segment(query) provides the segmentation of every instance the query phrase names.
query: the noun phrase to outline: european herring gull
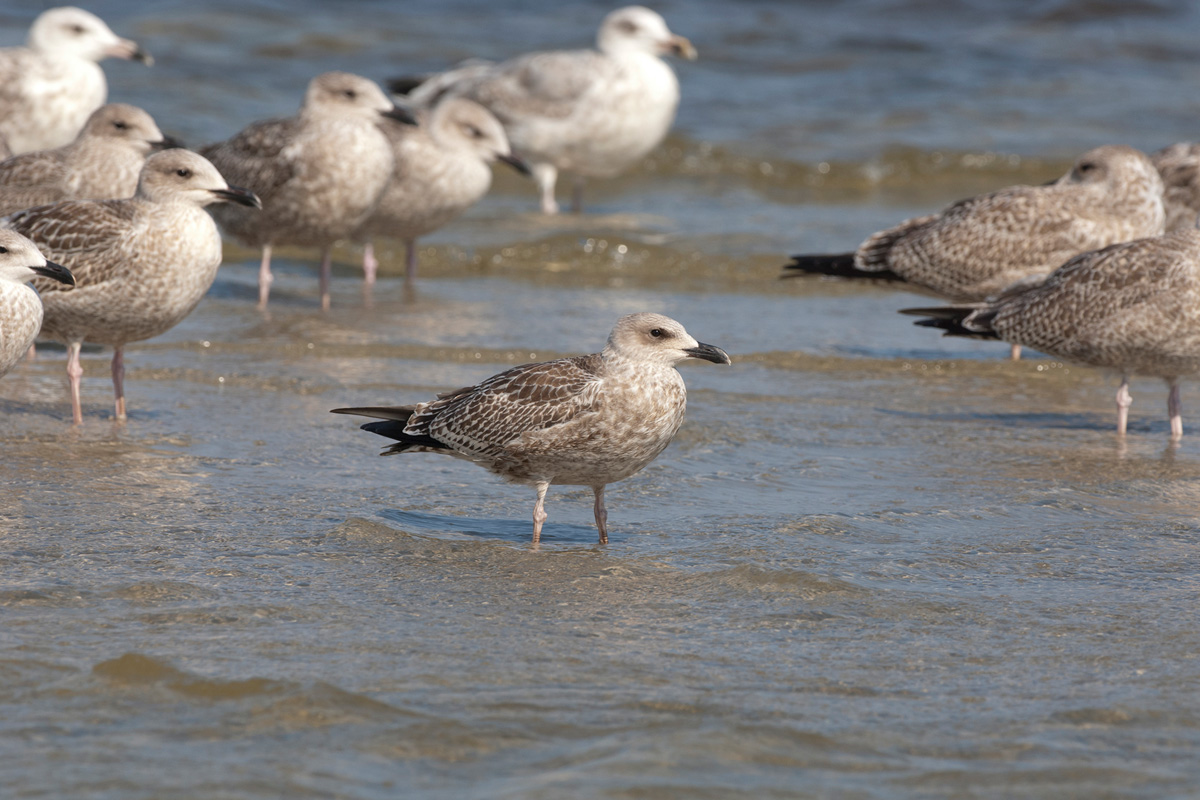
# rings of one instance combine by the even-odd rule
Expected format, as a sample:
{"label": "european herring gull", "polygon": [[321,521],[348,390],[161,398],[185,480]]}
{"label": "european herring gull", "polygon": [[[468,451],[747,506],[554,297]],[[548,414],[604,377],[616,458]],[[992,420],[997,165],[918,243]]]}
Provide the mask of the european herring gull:
{"label": "european herring gull", "polygon": [[[680,97],[678,79],[661,57],[670,54],[694,60],[696,51],[688,40],[672,33],[659,13],[637,5],[612,11],[599,26],[596,50],[555,51],[527,54],[494,65],[478,62],[430,78],[409,92],[409,99],[416,105],[433,105],[446,95],[462,95],[487,107],[502,122],[515,152],[529,163],[541,193],[541,211],[556,214],[555,185],[559,170],[576,174],[573,211],[581,211],[584,177],[612,177],[639,161],[662,141],[673,122]],[[412,83],[401,79],[391,85],[407,90]]]}
{"label": "european herring gull", "polygon": [[320,283],[322,310],[328,310],[332,246],[337,240],[351,237],[367,218],[391,178],[394,165],[391,146],[381,127],[389,119],[411,124],[415,121],[408,111],[396,107],[373,81],[345,72],[327,72],[311,80],[298,116],[256,123],[226,141],[200,149],[228,179],[257,193],[263,201],[263,213],[251,216],[218,209],[215,215],[224,230],[247,245],[262,248],[259,282],[259,308],[266,308],[272,276],[269,265],[273,246],[279,244],[322,248]]}
{"label": "european herring gull", "polygon": [[119,103],[105,105],[93,112],[84,128],[71,144],[49,150],[29,152],[0,161],[0,214],[69,199],[116,199],[132,197],[136,190],[138,177],[147,157],[153,152],[180,145],[176,140],[164,136],[150,115],[138,107]]}
{"label": "european herring gull", "polygon": [[75,7],[61,7],[47,10],[37,17],[31,28],[26,46],[0,49],[0,134],[13,154],[64,146],[73,140],[94,110],[105,103],[107,95],[105,75],[97,63],[107,57],[138,60],[150,66],[152,58],[134,42],[115,35],[103,21],[91,13]]}
{"label": "european herring gull", "polygon": [[637,313],[618,319],[601,353],[517,366],[475,385],[439,395],[437,400],[410,406],[343,408],[332,411],[380,419],[361,428],[397,441],[381,453],[438,452],[472,461],[509,480],[536,486],[537,498],[533,514],[533,542],[538,542],[545,517],[544,498],[550,485],[590,485],[595,495],[594,514],[601,544],[607,543],[605,485],[628,478],[646,466],[668,446],[683,421],[687,390],[674,364],[688,357],[729,365],[730,358],[721,348],[695,341],[678,322],[656,313]]}
{"label": "european herring gull", "polygon": [[75,280],[69,270],[46,260],[33,242],[15,231],[0,229],[0,377],[8,372],[32,345],[41,327],[44,307],[38,294],[26,283],[40,275],[72,286]]}
{"label": "european herring gull", "polygon": [[1119,371],[1122,377],[1117,396],[1117,432],[1124,436],[1129,408],[1128,375],[1161,376],[1169,385],[1168,410],[1172,439],[1183,436],[1179,380],[1200,371],[1200,231],[1195,228],[1114,245],[1072,258],[1038,285],[1009,292],[990,302],[928,309],[908,309],[902,312],[926,317],[915,324],[943,329],[947,335],[1000,339],[1071,361]]}
{"label": "european herring gull", "polygon": [[116,419],[125,419],[123,346],[162,334],[186,317],[210,288],[222,259],[221,235],[204,207],[214,203],[234,203],[257,208],[260,204],[252,192],[229,185],[206,159],[188,150],[173,149],[152,155],[144,165],[134,198],[100,201],[69,201],[30,209],[0,220],[2,224],[31,238],[44,253],[69,265],[77,279],[74,289],[36,280],[45,309],[41,336],[66,343],[74,422],[82,423],[79,352],[84,341],[114,346],[112,365]]}
{"label": "european herring gull", "polygon": [[1200,144],[1184,142],[1171,145],[1153,153],[1151,158],[1159,172],[1164,184],[1164,202],[1167,232],[1196,227],[1200,211]]}
{"label": "european herring gull", "polygon": [[980,302],[1020,281],[1035,281],[1075,255],[1118,242],[1163,233],[1164,219],[1161,179],[1146,155],[1128,146],[1103,146],[1084,153],[1067,174],[1047,186],[1015,186],[960,201],[937,213],[908,220],[871,236],[853,253],[830,255],[797,255],[785,269],[805,273],[904,283],[913,289],[954,302]]}
{"label": "european herring gull", "polygon": [[498,159],[529,175],[529,167],[513,155],[503,128],[493,115],[480,105],[464,98],[453,97],[418,115],[418,126],[390,125],[383,127],[392,145],[395,166],[393,177],[356,237],[367,239],[364,266],[368,286],[374,283],[376,267],[370,237],[382,236],[400,239],[406,246],[406,283],[411,285],[416,275],[416,239],[445,225],[479,200],[489,189],[492,178],[491,163]]}

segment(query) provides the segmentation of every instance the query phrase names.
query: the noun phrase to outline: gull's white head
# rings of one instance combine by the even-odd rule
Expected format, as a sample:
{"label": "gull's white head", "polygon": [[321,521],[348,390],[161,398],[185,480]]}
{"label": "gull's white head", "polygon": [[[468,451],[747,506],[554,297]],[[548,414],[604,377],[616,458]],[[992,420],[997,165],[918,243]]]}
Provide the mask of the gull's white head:
{"label": "gull's white head", "polygon": [[731,364],[728,354],[719,347],[699,342],[691,336],[679,322],[660,314],[649,312],[643,312],[625,316],[618,320],[609,336],[604,352],[635,362],[653,363],[671,366],[687,358],[697,358],[723,364]]}
{"label": "gull's white head", "polygon": [[697,56],[695,48],[686,38],[672,34],[661,15],[644,6],[628,6],[611,12],[603,21],[597,34],[597,47],[601,52],[611,55],[634,52],[658,56],[677,55],[693,61]]}
{"label": "gull's white head", "polygon": [[135,106],[119,103],[104,105],[92,113],[84,127],[81,136],[127,141],[135,145],[142,153],[148,153],[157,147],[161,148],[172,142],[166,139],[151,116],[143,110]]}
{"label": "gull's white head", "polygon": [[1149,157],[1137,149],[1123,145],[1106,145],[1089,150],[1078,158],[1070,171],[1055,183],[1062,185],[1082,185],[1089,184],[1102,186],[1106,194],[1116,197],[1123,197],[1138,193],[1147,193],[1161,198],[1163,186],[1159,172]]}
{"label": "gull's white head", "polygon": [[397,107],[376,83],[366,78],[350,73],[333,71],[321,74],[311,80],[307,89],[302,109],[302,115],[317,117],[333,117],[337,118],[356,117],[374,122],[382,115],[410,124],[416,122],[408,112]]}
{"label": "gull's white head", "polygon": [[0,281],[24,284],[35,277],[44,276],[71,285],[75,283],[74,278],[68,270],[60,265],[48,262],[32,241],[16,231],[0,228]]}
{"label": "gull's white head", "polygon": [[153,155],[148,158],[139,175],[138,196],[156,202],[186,202],[202,207],[215,203],[230,202],[261,209],[261,203],[253,192],[228,185],[216,168],[204,157],[194,152],[183,149],[170,149]]}
{"label": "gull's white head", "polygon": [[484,162],[489,164],[497,160],[503,161],[524,174],[529,174],[529,168],[522,160],[513,155],[508,138],[502,125],[489,110],[475,102],[465,98],[451,96],[437,104],[430,113],[429,126],[431,134],[439,143],[471,153]]}
{"label": "gull's white head", "polygon": [[117,36],[102,19],[87,11],[74,7],[61,7],[46,10],[35,20],[30,30],[28,45],[31,49],[50,56],[65,54],[96,62],[108,57],[142,61],[148,65],[152,64],[152,58],[134,42]]}

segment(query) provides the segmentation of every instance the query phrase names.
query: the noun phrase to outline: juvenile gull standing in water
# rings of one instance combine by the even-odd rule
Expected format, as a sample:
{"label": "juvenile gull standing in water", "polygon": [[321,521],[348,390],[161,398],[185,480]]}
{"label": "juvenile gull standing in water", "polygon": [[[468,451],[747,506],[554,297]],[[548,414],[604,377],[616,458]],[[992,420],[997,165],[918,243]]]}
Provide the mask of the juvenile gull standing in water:
{"label": "juvenile gull standing in water", "polygon": [[298,117],[257,122],[226,141],[200,149],[228,179],[258,194],[263,202],[263,212],[252,217],[221,209],[215,213],[223,229],[244,243],[262,249],[259,283],[259,308],[266,308],[271,281],[270,261],[273,245],[284,244],[322,248],[320,284],[322,309],[328,311],[332,245],[338,240],[351,237],[367,218],[391,178],[394,164],[391,145],[380,127],[387,117],[407,123],[415,122],[410,113],[395,106],[373,81],[346,72],[328,72],[314,78],[309,85]]}
{"label": "juvenile gull standing in water", "polygon": [[491,162],[501,160],[528,176],[530,170],[521,160],[513,156],[503,128],[493,115],[480,105],[464,98],[451,97],[421,114],[417,126],[395,124],[382,127],[392,144],[395,165],[393,177],[357,237],[367,239],[364,260],[365,277],[368,287],[374,283],[377,266],[370,240],[372,236],[392,237],[402,241],[406,248],[406,283],[412,285],[416,274],[416,239],[445,225],[479,200],[489,189],[492,179]]}
{"label": "juvenile gull standing in water", "polygon": [[720,348],[695,341],[678,322],[656,313],[638,313],[618,319],[601,353],[517,366],[475,385],[443,394],[437,400],[410,406],[333,409],[334,413],[354,414],[380,419],[361,428],[397,441],[382,453],[436,452],[470,460],[511,481],[536,486],[537,498],[533,514],[533,541],[538,542],[545,518],[544,499],[550,485],[590,485],[595,495],[594,513],[601,544],[607,543],[605,486],[638,473],[665,449],[683,423],[687,390],[674,364],[691,357],[729,365],[729,356]]}
{"label": "juvenile gull standing in water", "polygon": [[0,376],[4,375],[23,356],[35,339],[42,325],[43,307],[39,295],[26,283],[40,275],[70,285],[75,281],[69,270],[46,260],[33,242],[15,231],[0,229]]}
{"label": "juvenile gull standing in water", "polygon": [[937,213],[908,220],[868,238],[854,253],[831,255],[796,255],[787,270],[851,278],[896,281],[953,302],[981,302],[1019,281],[1033,280],[1054,270],[1075,255],[1107,245],[1164,232],[1162,182],[1153,164],[1143,153],[1127,146],[1103,146],[1084,153],[1067,174],[1048,186],[1015,186],[960,201]]}
{"label": "juvenile gull standing in water", "polygon": [[108,104],[93,112],[84,128],[72,143],[59,148],[22,154],[0,162],[0,214],[69,199],[116,199],[132,197],[136,190],[138,178],[147,157],[153,152],[178,145],[177,141],[163,135],[150,115],[139,107],[123,104]]}
{"label": "juvenile gull standing in water", "polygon": [[[515,152],[529,163],[540,190],[542,212],[556,214],[555,185],[559,170],[576,173],[573,211],[581,211],[583,177],[613,177],[641,159],[662,141],[672,124],[680,97],[678,79],[661,57],[672,53],[693,60],[697,54],[689,40],[671,33],[661,15],[645,7],[630,6],[611,12],[599,27],[596,50],[556,51],[527,54],[497,64],[477,63],[429,78],[410,92],[409,97],[415,105],[433,105],[446,95],[461,95],[484,105],[502,122]],[[399,80],[391,85],[401,90],[411,88],[411,81]]]}
{"label": "juvenile gull standing in water", "polygon": [[116,419],[125,419],[123,345],[157,336],[177,324],[196,306],[213,282],[222,257],[222,242],[214,222],[204,208],[210,204],[230,202],[258,208],[259,200],[249,191],[229,186],[213,166],[202,157],[190,151],[175,149],[152,155],[143,168],[135,196],[124,200],[70,201],[30,209],[3,219],[3,224],[31,238],[43,252],[70,265],[77,281],[74,289],[36,280],[45,309],[41,336],[66,343],[74,422],[82,423],[80,349],[84,341],[114,346],[112,365]]}
{"label": "juvenile gull standing in water", "polygon": [[107,57],[138,60],[150,65],[153,59],[134,42],[116,36],[103,21],[91,13],[75,7],[60,7],[44,11],[33,23],[26,46],[0,49],[0,134],[13,154],[64,146],[73,140],[94,110],[105,103],[107,95],[106,79],[97,62]]}
{"label": "juvenile gull standing in water", "polygon": [[1162,377],[1169,386],[1168,409],[1172,439],[1183,436],[1179,378],[1200,372],[1200,231],[1193,228],[1162,236],[1137,240],[1078,255],[1054,272],[1039,285],[1009,292],[990,302],[940,308],[908,309],[902,312],[926,317],[915,324],[945,330],[947,335],[993,338],[1027,346],[1064,359],[1121,372],[1122,380],[1117,394],[1118,434],[1125,434],[1129,407],[1128,376],[1132,374]]}

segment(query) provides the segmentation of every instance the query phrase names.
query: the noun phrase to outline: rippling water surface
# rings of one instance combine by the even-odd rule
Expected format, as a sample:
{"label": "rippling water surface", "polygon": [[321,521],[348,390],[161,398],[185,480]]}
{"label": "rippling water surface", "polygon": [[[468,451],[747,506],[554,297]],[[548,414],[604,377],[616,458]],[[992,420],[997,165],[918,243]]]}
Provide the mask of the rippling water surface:
{"label": "rippling water surface", "polygon": [[[47,348],[0,382],[0,768],[6,797],[634,798],[1191,796],[1200,784],[1200,654],[1197,530],[1200,472],[1194,435],[1170,446],[1162,385],[1136,380],[1130,437],[1115,439],[1111,376],[1036,357],[1010,364],[1003,346],[941,339],[893,312],[928,299],[887,289],[776,279],[786,252],[852,248],[868,232],[972,193],[1056,177],[1082,149],[1112,141],[1149,149],[1200,135],[1198,11],[1186,2],[862,2],[672,2],[659,8],[702,58],[677,67],[685,94],[674,136],[635,173],[591,188],[587,215],[540,218],[531,186],[508,174],[469,216],[428,238],[415,297],[402,292],[399,252],[383,246],[384,276],[369,307],[361,296],[354,248],[339,252],[332,313],[319,313],[313,253],[284,252],[268,316],[254,311],[256,254],[231,246],[215,287],[189,319],[165,336],[127,349],[129,424],[112,423],[107,351],[85,352],[84,426],[70,428],[62,351]],[[429,2],[112,2],[88,5],[157,55],[156,67],[107,63],[112,98],[145,106],[165,130],[195,145],[227,136],[255,118],[292,113],[313,73],[340,67],[381,79],[455,60],[588,43],[608,4]],[[450,458],[376,458],[379,442],[330,407],[418,400],[522,362],[597,349],[618,315],[646,308],[666,312],[733,355],[734,365],[684,364],[690,412],[676,443],[640,475],[609,488],[611,546],[596,547],[588,489],[554,487],[543,547],[528,546],[533,493]],[[3,43],[19,42],[41,3],[11,2],[0,14]]]}

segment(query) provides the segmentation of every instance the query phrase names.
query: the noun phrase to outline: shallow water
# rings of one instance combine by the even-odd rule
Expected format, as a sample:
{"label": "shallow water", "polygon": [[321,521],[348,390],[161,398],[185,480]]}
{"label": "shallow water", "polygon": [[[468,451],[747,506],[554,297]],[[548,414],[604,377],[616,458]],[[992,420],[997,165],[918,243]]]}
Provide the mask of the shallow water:
{"label": "shallow water", "polygon": [[[1157,797],[1193,795],[1200,784],[1200,636],[1196,629],[1200,465],[1194,437],[1170,445],[1161,384],[1135,380],[1130,436],[1114,437],[1112,376],[1038,357],[1011,364],[1002,345],[942,339],[893,312],[929,299],[892,290],[776,278],[788,251],[852,248],[869,231],[976,191],[1055,177],[1080,150],[1114,140],[1149,149],[1196,135],[1194,9],[1185,3],[937,3],[851,3],[675,3],[660,7],[674,29],[694,39],[702,60],[678,66],[685,94],[676,134],[637,174],[593,188],[588,215],[548,220],[535,215],[532,188],[505,172],[480,207],[428,239],[415,297],[401,290],[399,252],[383,245],[384,276],[367,306],[351,247],[339,253],[332,312],[320,314],[311,253],[281,256],[269,316],[254,311],[256,255],[232,246],[212,292],[184,323],[163,337],[127,348],[129,423],[112,423],[107,351],[85,351],[84,426],[70,429],[61,351],[48,347],[0,381],[0,768],[7,797],[667,798],[672,797]],[[542,547],[528,546],[533,493],[450,458],[377,458],[380,442],[330,407],[418,400],[526,361],[595,350],[621,313],[659,309],[732,354],[733,367],[688,363],[689,417],[676,442],[642,474],[609,488],[611,545],[598,548],[587,488],[554,487]],[[335,66],[381,78],[462,58],[586,42],[607,5],[428,3],[98,3],[89,6],[158,56],[156,68],[107,64],[113,98],[146,106],[165,129],[196,144],[224,136],[255,118],[292,112],[309,75]],[[19,41],[38,4],[17,2],[3,12],[5,42]]]}

